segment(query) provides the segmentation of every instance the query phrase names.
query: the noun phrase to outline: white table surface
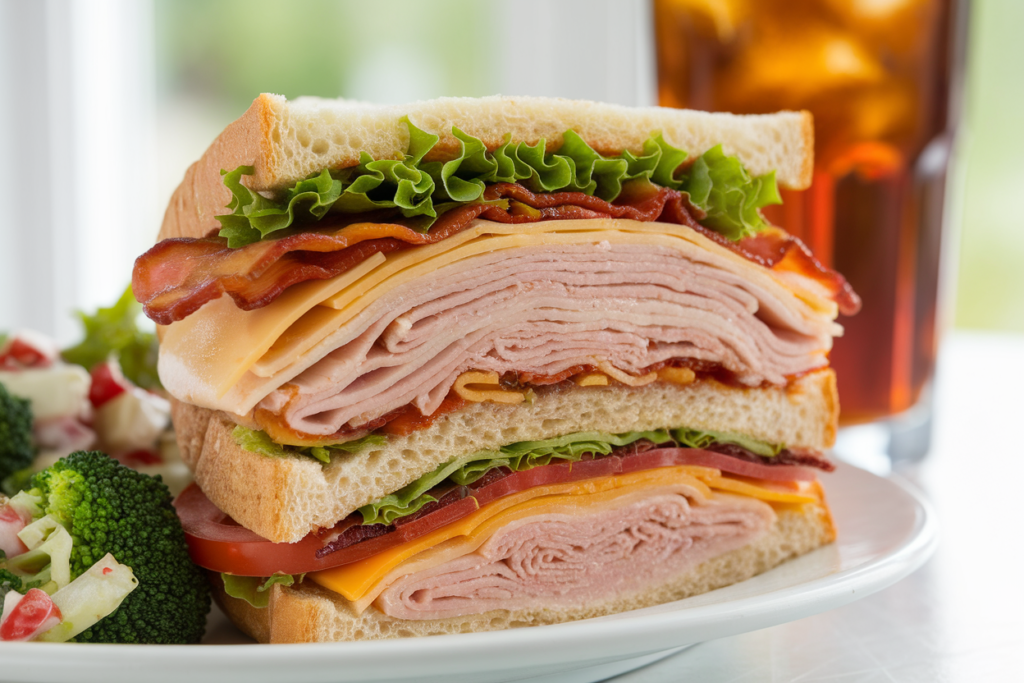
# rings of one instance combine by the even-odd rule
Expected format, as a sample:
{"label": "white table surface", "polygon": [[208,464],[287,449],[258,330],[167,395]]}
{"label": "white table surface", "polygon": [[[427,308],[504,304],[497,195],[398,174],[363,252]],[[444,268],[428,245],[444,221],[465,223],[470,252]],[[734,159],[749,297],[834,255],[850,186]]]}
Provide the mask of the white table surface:
{"label": "white table surface", "polygon": [[895,682],[903,683],[1024,681],[1024,336],[957,332],[947,336],[941,351],[936,386],[936,419],[932,451],[920,465],[897,472],[920,487],[935,506],[940,522],[941,545],[931,562],[895,586],[840,609],[773,628],[705,643],[639,670],[613,679],[615,683],[655,683],[686,681],[841,683]]}

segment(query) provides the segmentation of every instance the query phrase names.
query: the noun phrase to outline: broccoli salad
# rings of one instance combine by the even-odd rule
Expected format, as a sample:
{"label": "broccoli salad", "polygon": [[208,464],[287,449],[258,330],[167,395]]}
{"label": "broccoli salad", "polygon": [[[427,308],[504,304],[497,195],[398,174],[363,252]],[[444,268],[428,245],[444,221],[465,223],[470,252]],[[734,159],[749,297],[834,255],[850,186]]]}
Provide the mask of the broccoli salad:
{"label": "broccoli salad", "polygon": [[161,474],[173,493],[179,493],[192,479],[187,467],[181,462],[170,423],[170,406],[162,392],[156,372],[156,339],[154,333],[143,331],[137,323],[141,309],[128,288],[114,306],[101,308],[92,314],[79,314],[84,330],[84,337],[77,345],[60,351],[55,341],[31,329],[0,335],[0,492],[12,495],[25,487],[32,476],[71,452],[93,448],[103,449],[124,464],[148,474]]}
{"label": "broccoli salad", "polygon": [[191,562],[181,524],[171,503],[171,493],[159,478],[142,474],[97,451],[80,451],[72,454],[32,477],[27,488],[8,499],[0,494],[0,640],[23,640],[166,644],[199,642],[204,632],[206,615],[210,607],[210,588],[202,571]]}

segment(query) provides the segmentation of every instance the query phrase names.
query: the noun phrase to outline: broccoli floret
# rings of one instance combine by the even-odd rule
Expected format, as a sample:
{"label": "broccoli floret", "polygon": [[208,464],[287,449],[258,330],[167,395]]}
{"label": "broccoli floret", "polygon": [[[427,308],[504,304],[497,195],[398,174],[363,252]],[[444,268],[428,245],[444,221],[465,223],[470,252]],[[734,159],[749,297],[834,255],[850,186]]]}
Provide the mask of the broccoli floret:
{"label": "broccoli floret", "polygon": [[0,481],[17,472],[29,467],[34,460],[35,452],[32,442],[32,423],[33,419],[30,401],[11,395],[4,386],[0,383]]}
{"label": "broccoli floret", "polygon": [[70,455],[33,477],[33,493],[43,497],[43,514],[51,514],[67,528],[73,540],[71,556],[71,580],[75,579],[109,552],[117,561],[130,567],[139,583],[117,610],[74,639],[80,642],[172,644],[199,642],[205,630],[205,619],[210,607],[209,585],[201,570],[190,561],[183,530],[171,502],[171,494],[160,478],[142,474],[122,465],[103,453],[79,451]]}

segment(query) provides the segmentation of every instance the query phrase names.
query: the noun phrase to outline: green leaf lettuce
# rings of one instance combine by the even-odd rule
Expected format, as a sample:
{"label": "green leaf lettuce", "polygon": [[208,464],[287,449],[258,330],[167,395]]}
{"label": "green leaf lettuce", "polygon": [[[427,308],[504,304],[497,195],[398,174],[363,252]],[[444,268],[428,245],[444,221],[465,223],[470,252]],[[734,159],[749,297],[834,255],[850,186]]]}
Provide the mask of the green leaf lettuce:
{"label": "green leaf lettuce", "polygon": [[371,446],[384,446],[388,439],[382,435],[370,434],[354,440],[321,446],[304,447],[285,445],[274,442],[266,432],[250,429],[240,425],[236,425],[232,432],[232,437],[239,446],[248,451],[272,457],[282,458],[294,455],[311,457],[326,464],[330,462],[332,452],[347,453],[355,453]]}
{"label": "green leaf lettuce", "polygon": [[223,573],[221,575],[226,593],[232,597],[244,600],[257,609],[263,609],[269,606],[270,590],[273,585],[291,586],[304,580],[305,574],[296,576],[278,573],[270,577],[255,577],[239,576]]}
{"label": "green leaf lettuce", "polygon": [[786,448],[784,444],[771,444],[751,438],[735,432],[721,432],[681,428],[672,430],[672,436],[681,445],[692,448],[706,448],[714,444],[732,444],[740,446],[761,457],[774,457]]}
{"label": "green leaf lettuce", "polygon": [[454,127],[451,131],[459,144],[457,156],[446,162],[422,162],[439,138],[416,127],[405,118],[410,135],[409,149],[402,159],[374,159],[362,152],[358,166],[333,171],[326,169],[271,197],[250,190],[241,183],[242,175],[251,175],[254,168],[246,166],[220,171],[232,195],[228,215],[216,216],[222,225],[221,235],[232,249],[256,242],[288,228],[313,224],[330,212],[351,214],[389,209],[406,218],[417,218],[416,228],[425,232],[441,212],[456,206],[481,201],[488,183],[519,182],[534,192],[576,191],[614,202],[628,181],[640,180],[688,193],[693,204],[706,213],[702,223],[734,240],[753,234],[765,226],[758,209],[780,201],[773,172],[753,179],[735,157],[726,157],[718,145],[696,159],[687,173],[678,173],[689,154],[666,143],[659,132],[644,142],[641,156],[628,151],[608,158],[593,150],[574,130],[565,131],[560,149],[548,153],[543,138],[534,145],[506,142],[493,151],[488,151],[482,141]]}

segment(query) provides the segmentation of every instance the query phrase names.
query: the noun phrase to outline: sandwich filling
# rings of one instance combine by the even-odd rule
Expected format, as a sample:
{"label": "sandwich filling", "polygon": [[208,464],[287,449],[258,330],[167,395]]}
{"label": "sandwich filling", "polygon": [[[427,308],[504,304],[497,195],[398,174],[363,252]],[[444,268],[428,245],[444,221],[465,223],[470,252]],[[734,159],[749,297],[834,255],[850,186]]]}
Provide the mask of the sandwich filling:
{"label": "sandwich filling", "polygon": [[424,417],[438,414],[462,376],[483,373],[543,384],[600,370],[604,379],[630,385],[669,378],[651,373],[666,366],[690,368],[689,382],[709,372],[744,386],[781,385],[827,364],[837,306],[852,310],[859,302],[839,275],[820,266],[800,244],[765,222],[758,209],[779,201],[773,174],[754,177],[717,146],[694,159],[653,133],[639,154],[601,156],[570,130],[557,150],[517,142],[488,151],[481,141],[453,129],[460,148],[448,162],[425,161],[438,139],[407,122],[411,142],[403,160],[374,160],[364,153],[357,167],[319,173],[272,197],[250,191],[242,181],[248,166],[223,173],[233,198],[216,237],[165,240],[137,261],[132,283],[149,316],[168,325],[161,338],[160,373],[169,392],[182,401],[235,415],[283,445],[320,447],[361,438],[411,407]]}
{"label": "sandwich filling", "polygon": [[[310,555],[278,563],[283,571],[268,579],[273,562],[246,567],[238,558],[276,544],[252,539],[253,548],[240,549],[236,543],[218,559],[216,534],[196,521],[193,497],[202,495],[197,488],[177,502],[196,562],[223,573],[229,594],[254,601],[253,587],[297,580],[282,575],[289,570],[334,592],[359,614],[370,606],[397,619],[432,619],[548,604],[553,606],[591,604],[638,592],[711,559],[751,543],[772,529],[778,510],[825,506],[812,470],[795,466],[755,464],[735,456],[697,448],[658,447],[644,439],[597,459],[590,452],[574,463],[540,465],[518,473],[500,472],[498,477],[481,476],[470,498],[424,511],[407,522],[397,520],[385,531],[393,537],[371,535],[352,544],[337,543],[354,521],[348,520],[333,531],[314,534],[295,547]],[[736,445],[717,441],[709,446],[735,451]],[[248,571],[264,577],[239,578]]]}
{"label": "sandwich filling", "polygon": [[[506,143],[495,151],[455,129],[461,149],[447,162],[423,162],[437,139],[410,125],[410,148],[403,160],[362,159],[358,167],[324,171],[272,196],[250,191],[243,182],[251,167],[222,172],[233,197],[220,234],[161,242],[137,262],[132,284],[150,316],[163,325],[159,369],[164,386],[180,401],[229,414],[238,425],[230,435],[240,448],[269,456],[320,459],[326,472],[471,403],[526,404],[545,392],[723,381],[750,393],[787,387],[828,364],[837,311],[854,312],[860,303],[841,276],[817,264],[800,242],[766,223],[758,210],[779,200],[772,174],[754,178],[717,147],[692,160],[653,134],[640,155],[601,156],[570,130],[561,149]],[[645,590],[768,535],[783,509],[828,516],[814,470],[832,467],[817,451],[666,424],[666,429],[615,434],[580,432],[474,452],[408,472],[402,488],[344,511],[286,550],[233,523],[195,488],[177,501],[196,563],[224,574],[226,591],[259,606],[272,584],[309,580],[337,595],[357,614],[372,608],[398,619],[435,619],[500,610],[589,605]]]}
{"label": "sandwich filling", "polygon": [[627,384],[649,373],[650,366],[677,360],[697,361],[729,373],[744,386],[784,385],[792,378],[826,365],[832,337],[841,330],[832,320],[836,312],[806,292],[799,294],[762,268],[748,263],[689,228],[624,220],[592,219],[510,226],[483,221],[442,243],[392,255],[322,283],[307,283],[264,309],[243,312],[224,299],[214,301],[192,316],[165,329],[161,345],[160,372],[169,391],[183,401],[252,418],[264,429],[295,432],[288,443],[356,438],[355,429],[410,404],[428,416],[440,407],[461,374],[470,371],[514,372],[549,377],[577,367],[610,367],[613,379]]}
{"label": "sandwich filling", "polygon": [[[439,550],[400,570],[403,574],[382,588],[372,604],[384,614],[401,619],[433,619],[488,612],[496,609],[519,610],[540,607],[556,608],[582,604],[596,605],[613,598],[643,592],[710,559],[753,542],[770,528],[776,517],[770,505],[750,498],[723,495],[702,502],[693,489],[684,484],[617,496],[613,505],[583,508],[568,504],[502,527],[474,551],[449,559],[452,549]],[[313,580],[329,587],[332,579],[316,575]]]}
{"label": "sandwich filling", "polygon": [[365,424],[411,402],[424,415],[435,413],[461,374],[471,370],[557,375],[578,365],[607,363],[630,376],[641,377],[649,366],[678,358],[691,358],[720,365],[744,385],[785,384],[786,378],[824,366],[835,325],[815,316],[776,289],[743,278],[710,257],[696,262],[668,245],[622,243],[622,232],[609,230],[591,233],[547,234],[544,245],[499,249],[500,240],[484,240],[490,250],[436,269],[380,296],[328,343],[334,349],[261,401],[256,409],[281,416],[288,429],[321,437]]}

